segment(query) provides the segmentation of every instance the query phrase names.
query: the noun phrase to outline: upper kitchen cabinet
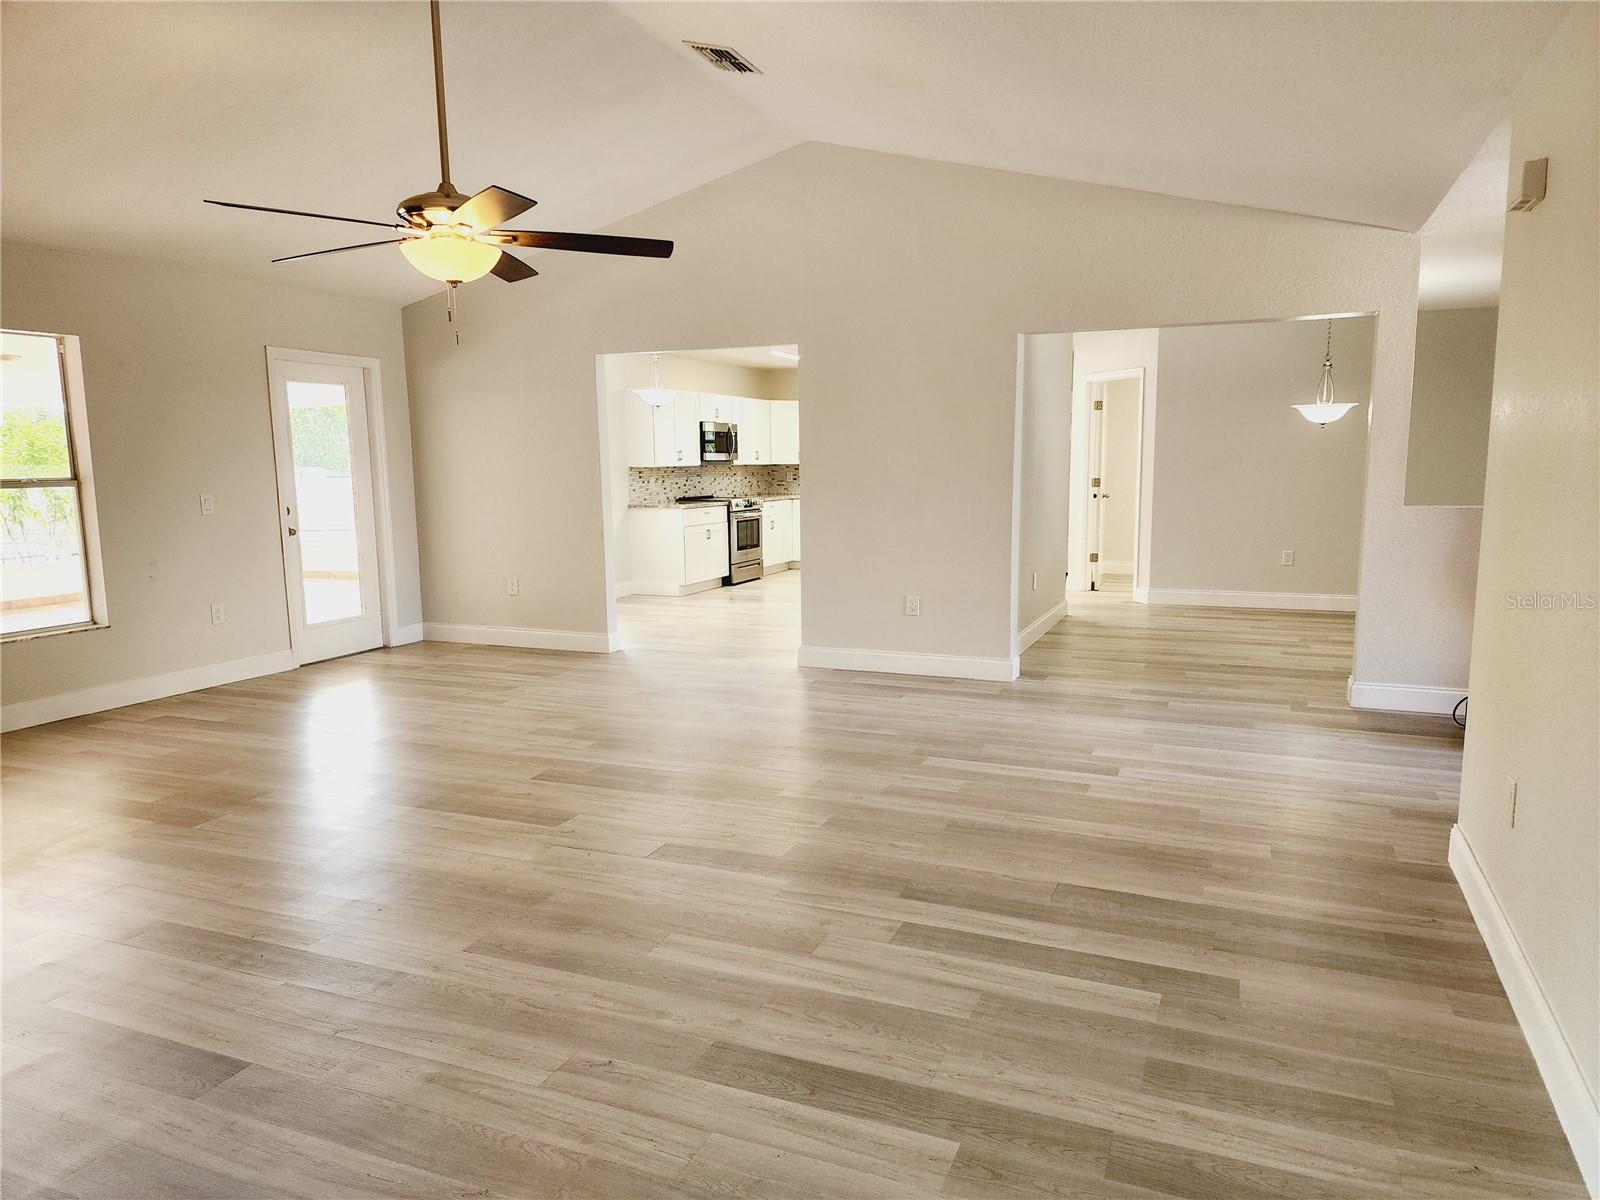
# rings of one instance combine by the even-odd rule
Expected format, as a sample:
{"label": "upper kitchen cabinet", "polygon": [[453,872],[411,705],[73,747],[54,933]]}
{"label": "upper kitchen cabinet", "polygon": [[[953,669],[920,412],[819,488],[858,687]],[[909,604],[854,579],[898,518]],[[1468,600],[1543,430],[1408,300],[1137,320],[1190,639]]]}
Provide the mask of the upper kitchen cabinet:
{"label": "upper kitchen cabinet", "polygon": [[699,393],[679,392],[671,403],[656,407],[648,406],[630,390],[625,398],[627,452],[629,467],[691,467],[700,465],[700,438],[701,398]]}
{"label": "upper kitchen cabinet", "polygon": [[742,397],[737,399],[737,415],[734,419],[737,426],[737,462],[746,465],[766,465],[773,462],[770,410],[773,406],[771,402],[764,399]]}
{"label": "upper kitchen cabinet", "polygon": [[771,401],[770,406],[770,462],[777,464],[798,464],[800,460],[798,401]]}
{"label": "upper kitchen cabinet", "polygon": [[745,401],[741,397],[708,393],[699,393],[699,420],[705,422],[714,422],[736,424],[741,420],[741,407]]}

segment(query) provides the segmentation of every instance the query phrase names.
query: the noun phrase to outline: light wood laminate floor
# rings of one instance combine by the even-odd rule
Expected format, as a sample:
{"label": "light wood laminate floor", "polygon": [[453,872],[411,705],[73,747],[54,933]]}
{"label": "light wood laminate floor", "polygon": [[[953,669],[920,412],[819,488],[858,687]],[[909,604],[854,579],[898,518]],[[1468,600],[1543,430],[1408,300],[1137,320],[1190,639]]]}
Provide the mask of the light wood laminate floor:
{"label": "light wood laminate floor", "polygon": [[1094,1197],[1578,1196],[1581,1186],[1544,1091],[1446,861],[1460,746],[1449,722],[1355,714],[1343,703],[1352,627],[1348,616],[1144,608],[1116,595],[1088,596],[1028,654],[1015,685],[796,670],[799,575],[695,597],[622,603],[629,653],[604,657],[421,643],[5,737],[4,1196],[51,1197]]}

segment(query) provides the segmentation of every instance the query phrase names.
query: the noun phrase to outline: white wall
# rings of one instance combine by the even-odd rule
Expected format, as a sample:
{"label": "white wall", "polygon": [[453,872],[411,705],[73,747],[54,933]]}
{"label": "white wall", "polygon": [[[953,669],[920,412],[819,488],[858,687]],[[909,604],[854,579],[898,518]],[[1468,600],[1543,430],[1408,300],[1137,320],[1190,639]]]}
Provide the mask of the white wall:
{"label": "white wall", "polygon": [[[6,243],[0,273],[0,317],[7,327],[80,336],[110,619],[109,628],[8,643],[3,651],[6,706],[113,684],[259,658],[289,649],[265,356],[266,345],[375,357],[381,361],[401,624],[421,622],[407,396],[399,311],[393,306],[219,276],[143,261]],[[200,516],[201,492],[215,495],[216,515]],[[211,625],[209,605],[224,602],[227,623]]]}
{"label": "white wall", "polygon": [[[1174,591],[1261,593],[1263,606],[1285,594],[1353,598],[1356,589],[1367,431],[1364,416],[1370,407],[1373,320],[1357,318],[1336,321],[1333,344],[1337,398],[1363,405],[1343,419],[1319,429],[1288,406],[1314,399],[1327,335],[1325,321],[1297,321],[1161,329],[1159,341],[1161,399],[1155,422],[1156,468],[1153,475],[1153,514],[1148,579],[1153,603]],[[1294,566],[1280,565],[1283,550],[1295,551]]]}
{"label": "white wall", "polygon": [[[1135,577],[1136,586],[1148,582],[1150,534],[1153,511],[1151,484],[1156,461],[1154,434],[1159,388],[1159,331],[1152,328],[1074,333],[1072,429],[1089,429],[1090,376],[1110,372],[1142,370],[1143,405],[1140,479]],[[1067,554],[1068,590],[1089,590],[1087,524],[1089,504],[1077,503],[1069,515]],[[1089,448],[1086,438],[1073,438],[1070,467],[1071,478],[1080,481],[1089,479]]]}
{"label": "white wall", "polygon": [[[1395,411],[1401,471],[1415,308],[1417,238],[1412,234],[807,143],[637,215],[616,229],[675,238],[676,257],[658,262],[540,254],[540,278],[511,288],[489,280],[474,291],[464,347],[454,348],[437,297],[405,310],[424,551],[423,596],[429,619],[603,632],[607,628],[595,356],[629,350],[800,342],[805,354],[807,595],[804,645],[957,657],[985,667],[1008,660],[1018,593],[1018,522],[1041,499],[1021,484],[1017,339],[1022,331],[1145,327],[1335,311],[1381,311],[1374,371],[1374,411]],[[1401,581],[1436,531],[1378,521],[1369,532],[1369,550],[1394,561]],[[1407,586],[1408,610],[1362,631],[1375,645],[1405,647],[1416,608],[1442,605],[1427,573]],[[536,581],[517,598],[504,597],[504,575]],[[904,616],[904,594],[921,595],[921,617]],[[471,516],[476,537],[449,536]]]}
{"label": "white wall", "polygon": [[[1513,99],[1512,179],[1527,158],[1549,156],[1549,195],[1540,208],[1508,217],[1487,467],[1459,828],[1514,942],[1495,956],[1569,1131],[1579,1146],[1591,1189],[1600,1190],[1594,1096],[1600,1088],[1600,660],[1600,618],[1593,607],[1520,607],[1516,597],[1542,593],[1600,592],[1600,298],[1595,265],[1600,258],[1597,132],[1597,9],[1573,11]],[[1518,783],[1516,824],[1509,824],[1508,781]],[[1553,1020],[1540,1020],[1540,993]],[[1534,984],[1518,996],[1518,980]]]}
{"label": "white wall", "polygon": [[1409,505],[1482,505],[1488,440],[1498,311],[1494,308],[1424,310],[1419,312],[1404,500]]}

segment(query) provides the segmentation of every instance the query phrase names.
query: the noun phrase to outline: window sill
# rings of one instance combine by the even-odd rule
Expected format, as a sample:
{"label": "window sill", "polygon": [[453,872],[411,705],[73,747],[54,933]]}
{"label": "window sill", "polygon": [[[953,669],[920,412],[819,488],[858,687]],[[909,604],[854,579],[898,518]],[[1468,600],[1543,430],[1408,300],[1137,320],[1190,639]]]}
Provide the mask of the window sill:
{"label": "window sill", "polygon": [[21,630],[11,633],[0,635],[0,645],[4,645],[43,638],[75,633],[109,629],[109,622],[92,622],[33,630]]}

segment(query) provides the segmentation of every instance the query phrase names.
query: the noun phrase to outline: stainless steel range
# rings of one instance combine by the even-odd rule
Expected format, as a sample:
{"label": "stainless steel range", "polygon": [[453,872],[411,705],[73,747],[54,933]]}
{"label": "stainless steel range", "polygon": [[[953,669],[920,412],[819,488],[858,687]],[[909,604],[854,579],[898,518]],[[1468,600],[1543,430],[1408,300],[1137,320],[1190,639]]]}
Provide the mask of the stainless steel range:
{"label": "stainless steel range", "polygon": [[760,578],[763,574],[762,507],[759,500],[737,498],[729,500],[729,573],[724,580],[725,584],[732,585]]}

